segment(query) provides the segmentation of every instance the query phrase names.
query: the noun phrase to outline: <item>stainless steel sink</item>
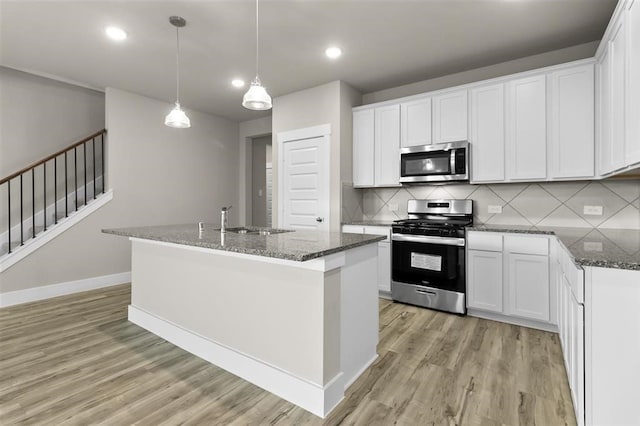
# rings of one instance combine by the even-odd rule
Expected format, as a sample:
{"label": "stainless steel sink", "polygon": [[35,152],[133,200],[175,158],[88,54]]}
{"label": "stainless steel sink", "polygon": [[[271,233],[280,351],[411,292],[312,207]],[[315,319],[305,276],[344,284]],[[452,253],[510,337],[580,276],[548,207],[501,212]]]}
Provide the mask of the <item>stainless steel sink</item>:
{"label": "stainless steel sink", "polygon": [[260,235],[269,235],[283,233],[288,232],[292,232],[291,230],[277,229],[254,228],[240,227],[233,227],[231,228],[227,228],[227,232],[239,234]]}

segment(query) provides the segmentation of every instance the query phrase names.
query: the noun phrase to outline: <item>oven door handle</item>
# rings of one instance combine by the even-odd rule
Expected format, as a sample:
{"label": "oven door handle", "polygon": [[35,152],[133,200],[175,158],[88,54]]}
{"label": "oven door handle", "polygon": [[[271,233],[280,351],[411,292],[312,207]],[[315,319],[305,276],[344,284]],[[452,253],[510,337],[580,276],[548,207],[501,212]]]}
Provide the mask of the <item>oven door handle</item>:
{"label": "oven door handle", "polygon": [[465,239],[463,238],[436,237],[430,236],[416,235],[398,234],[392,234],[392,241],[406,242],[427,243],[431,244],[444,245],[456,246],[465,247]]}

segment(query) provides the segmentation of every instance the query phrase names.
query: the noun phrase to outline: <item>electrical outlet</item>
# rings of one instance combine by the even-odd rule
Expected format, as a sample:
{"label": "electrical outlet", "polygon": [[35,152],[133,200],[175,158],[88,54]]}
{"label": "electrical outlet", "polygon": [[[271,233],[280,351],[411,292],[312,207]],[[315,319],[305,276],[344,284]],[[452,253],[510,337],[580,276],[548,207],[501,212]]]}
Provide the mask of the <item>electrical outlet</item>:
{"label": "electrical outlet", "polygon": [[596,206],[584,205],[583,212],[583,214],[587,215],[602,216],[603,214],[603,206]]}
{"label": "electrical outlet", "polygon": [[398,211],[399,206],[398,205],[397,203],[391,203],[387,205],[389,206],[388,207],[389,211],[395,212]]}
{"label": "electrical outlet", "polygon": [[499,214],[503,213],[502,212],[502,206],[498,205],[489,205],[488,208],[488,213]]}
{"label": "electrical outlet", "polygon": [[603,250],[603,246],[602,242],[585,242],[584,241],[583,246],[584,251],[589,252],[602,252]]}

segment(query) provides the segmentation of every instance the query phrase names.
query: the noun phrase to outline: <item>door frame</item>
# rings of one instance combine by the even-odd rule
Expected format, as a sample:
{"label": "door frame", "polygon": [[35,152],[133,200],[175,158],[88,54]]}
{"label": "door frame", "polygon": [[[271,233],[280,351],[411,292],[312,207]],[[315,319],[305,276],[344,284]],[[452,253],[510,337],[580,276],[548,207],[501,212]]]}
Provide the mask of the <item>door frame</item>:
{"label": "door frame", "polygon": [[330,178],[330,145],[331,127],[329,123],[321,125],[298,129],[283,132],[279,132],[276,139],[278,156],[277,162],[278,166],[278,198],[277,203],[278,209],[278,220],[277,226],[282,228],[284,221],[284,211],[285,207],[284,196],[284,173],[285,169],[284,158],[284,144],[286,143],[308,139],[322,138],[320,146],[322,147],[321,151],[322,159],[325,169],[323,180],[320,184],[326,188],[327,202],[324,228],[327,231],[331,229],[330,217],[331,207]]}

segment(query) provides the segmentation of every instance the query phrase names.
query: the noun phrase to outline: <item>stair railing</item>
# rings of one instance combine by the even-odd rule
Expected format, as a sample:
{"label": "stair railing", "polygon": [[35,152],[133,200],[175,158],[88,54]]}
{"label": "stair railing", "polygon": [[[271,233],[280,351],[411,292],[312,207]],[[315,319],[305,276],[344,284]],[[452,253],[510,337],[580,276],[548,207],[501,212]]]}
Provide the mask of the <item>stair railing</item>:
{"label": "stair railing", "polygon": [[[6,214],[8,251],[0,252],[0,256],[12,252],[12,240],[11,236],[12,228],[12,181],[19,180],[19,190],[20,246],[24,245],[25,241],[36,237],[39,233],[36,227],[36,170],[42,168],[42,232],[46,231],[51,222],[47,220],[47,165],[53,163],[53,202],[54,206],[53,223],[57,224],[62,217],[58,210],[58,173],[58,163],[64,161],[64,218],[88,203],[87,180],[88,173],[87,154],[88,147],[90,147],[91,156],[89,164],[92,171],[92,195],[94,200],[97,196],[98,192],[105,193],[105,156],[105,128],[14,173],[0,179],[0,191],[5,184],[7,205]],[[24,183],[25,177],[30,178],[31,188],[31,236],[25,239],[24,224],[25,205],[24,194]],[[70,176],[69,172],[71,155],[73,159],[73,179],[71,193],[69,186]],[[78,196],[81,191],[79,180],[84,183],[83,199],[78,206]],[[78,177],[78,165],[79,159],[82,163],[82,174]],[[80,160],[78,156],[78,149],[82,152]],[[97,181],[100,177],[101,184],[98,188]],[[96,152],[96,140],[100,141]],[[100,165],[100,173],[97,173],[97,165]],[[68,200],[72,196],[71,209]]]}

